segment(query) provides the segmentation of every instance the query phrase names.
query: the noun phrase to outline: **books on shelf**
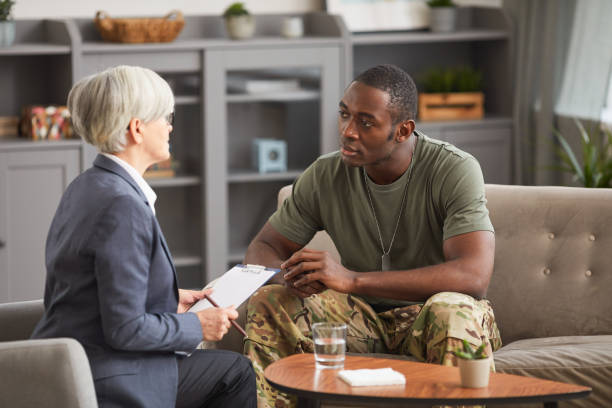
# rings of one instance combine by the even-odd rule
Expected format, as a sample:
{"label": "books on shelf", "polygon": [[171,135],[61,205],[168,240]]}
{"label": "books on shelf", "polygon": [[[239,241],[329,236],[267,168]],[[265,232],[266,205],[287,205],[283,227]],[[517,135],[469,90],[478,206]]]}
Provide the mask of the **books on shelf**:
{"label": "books on shelf", "polygon": [[175,176],[175,170],[177,163],[170,158],[162,162],[154,164],[145,171],[143,178],[148,179],[166,178],[170,178]]}
{"label": "books on shelf", "polygon": [[0,139],[5,138],[15,138],[18,133],[19,116],[0,116]]}
{"label": "books on shelf", "polygon": [[265,93],[278,92],[295,91],[301,89],[299,80],[291,78],[261,78],[230,75],[227,78],[227,91],[233,93]]}

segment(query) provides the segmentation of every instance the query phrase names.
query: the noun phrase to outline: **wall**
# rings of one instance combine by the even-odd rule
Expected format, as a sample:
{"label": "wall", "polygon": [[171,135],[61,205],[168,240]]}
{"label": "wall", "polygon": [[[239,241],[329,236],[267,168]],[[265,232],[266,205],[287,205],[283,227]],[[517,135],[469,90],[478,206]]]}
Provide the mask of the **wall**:
{"label": "wall", "polygon": [[[29,19],[67,17],[94,17],[97,10],[105,10],[111,17],[118,16],[161,16],[173,9],[181,10],[185,15],[221,14],[225,8],[235,0],[127,0],[17,0],[12,15],[17,19]],[[248,9],[254,13],[299,13],[312,11],[325,10],[325,0],[243,0]],[[500,7],[502,0],[454,0],[461,5],[479,5]]]}

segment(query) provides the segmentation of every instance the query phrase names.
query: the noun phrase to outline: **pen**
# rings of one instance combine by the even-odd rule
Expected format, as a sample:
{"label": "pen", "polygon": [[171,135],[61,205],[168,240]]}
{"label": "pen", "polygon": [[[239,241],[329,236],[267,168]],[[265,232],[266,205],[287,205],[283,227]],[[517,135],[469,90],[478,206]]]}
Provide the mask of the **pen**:
{"label": "pen", "polygon": [[[246,338],[248,337],[247,334],[244,329],[233,320],[230,320],[230,323]],[[214,307],[219,308],[218,304],[210,297],[208,295],[204,295],[205,299],[209,301]]]}

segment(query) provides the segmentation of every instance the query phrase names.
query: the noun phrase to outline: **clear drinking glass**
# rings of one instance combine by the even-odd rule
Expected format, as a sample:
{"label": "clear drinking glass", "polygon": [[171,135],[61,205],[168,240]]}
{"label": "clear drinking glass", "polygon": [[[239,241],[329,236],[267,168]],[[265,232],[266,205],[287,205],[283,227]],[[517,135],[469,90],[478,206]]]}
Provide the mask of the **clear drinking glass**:
{"label": "clear drinking glass", "polygon": [[312,325],[312,331],[314,343],[316,368],[329,369],[340,369],[344,367],[346,344],[346,324],[342,323],[316,323]]}

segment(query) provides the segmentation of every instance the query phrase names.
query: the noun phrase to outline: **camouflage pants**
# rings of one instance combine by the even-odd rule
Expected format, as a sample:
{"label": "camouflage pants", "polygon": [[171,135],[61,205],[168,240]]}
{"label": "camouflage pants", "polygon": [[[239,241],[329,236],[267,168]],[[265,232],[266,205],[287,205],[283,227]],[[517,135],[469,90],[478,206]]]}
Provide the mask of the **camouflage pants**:
{"label": "camouflage pants", "polygon": [[310,329],[313,323],[328,321],[347,323],[347,352],[369,353],[373,352],[411,355],[422,361],[452,366],[456,366],[456,358],[452,353],[464,339],[477,346],[488,339],[488,354],[502,346],[490,303],[486,300],[478,301],[467,295],[451,292],[437,293],[424,303],[397,308],[377,314],[367,302],[357,296],[339,293],[331,290],[303,299],[294,296],[281,285],[269,285],[258,290],[251,298],[248,305],[246,330],[248,334],[244,352],[252,360],[257,380],[259,408],[295,406],[295,399],[277,391],[266,382],[263,375],[265,367],[279,359],[297,353],[311,353],[315,350]]}

